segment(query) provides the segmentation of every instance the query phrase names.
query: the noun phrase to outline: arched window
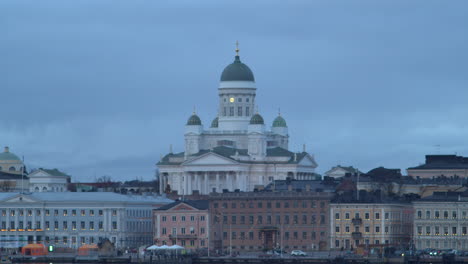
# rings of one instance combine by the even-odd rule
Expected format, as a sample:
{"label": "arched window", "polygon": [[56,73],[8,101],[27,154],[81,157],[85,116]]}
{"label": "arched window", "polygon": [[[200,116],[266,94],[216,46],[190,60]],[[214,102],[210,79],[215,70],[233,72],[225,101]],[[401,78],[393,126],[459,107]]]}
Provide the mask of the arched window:
{"label": "arched window", "polygon": [[39,192],[39,187],[35,187],[35,191],[38,192]]}
{"label": "arched window", "polygon": [[13,167],[13,166],[9,168],[9,171],[15,171],[16,170],[15,167]]}
{"label": "arched window", "polygon": [[42,191],[45,192],[47,191],[47,187],[43,187]]}

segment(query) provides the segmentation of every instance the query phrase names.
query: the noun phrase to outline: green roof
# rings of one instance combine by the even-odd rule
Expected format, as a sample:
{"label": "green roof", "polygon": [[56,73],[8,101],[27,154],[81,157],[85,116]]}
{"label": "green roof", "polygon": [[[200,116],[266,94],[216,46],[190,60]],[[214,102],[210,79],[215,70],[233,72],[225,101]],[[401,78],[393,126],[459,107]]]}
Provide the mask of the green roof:
{"label": "green roof", "polygon": [[196,114],[192,114],[194,115],[191,115],[186,124],[187,125],[203,125],[201,124],[201,120]]}
{"label": "green roof", "polygon": [[211,128],[218,128],[218,117],[217,117],[212,121],[211,126]]}
{"label": "green roof", "polygon": [[257,113],[258,114],[253,115],[251,119],[250,120],[250,124],[262,124],[262,125],[264,124],[264,120],[262,116],[261,115]]}
{"label": "green roof", "polygon": [[51,175],[56,176],[64,176],[69,177],[69,175],[66,175],[68,174],[62,172],[55,168],[53,169],[45,169],[41,168],[39,169]]}
{"label": "green roof", "polygon": [[287,127],[287,126],[286,122],[284,118],[280,116],[278,116],[278,118],[277,116],[273,122],[273,127]]}
{"label": "green roof", "polygon": [[[247,161],[237,160],[237,162],[242,163],[299,163],[308,153],[305,152],[295,153],[280,147],[276,147],[267,149],[267,157],[289,157],[289,160],[285,162],[277,162],[255,161]],[[234,159],[230,156],[234,156],[237,152],[241,156],[248,156],[248,149],[240,149],[232,148],[224,146],[219,146],[209,150],[201,150],[192,156],[200,156],[207,153],[212,152],[218,154],[227,158]],[[171,162],[170,159],[172,157],[184,157],[184,151],[179,153],[172,153],[168,154],[162,158],[160,162],[156,163],[159,165],[179,165],[185,161],[175,162]],[[296,157],[296,159],[293,158]]]}
{"label": "green roof", "polygon": [[5,149],[3,153],[0,153],[0,160],[4,160],[4,161],[8,160],[8,161],[12,160],[21,161],[21,159],[13,153],[9,152],[9,148],[7,147],[5,147]]}
{"label": "green roof", "polygon": [[221,81],[255,81],[254,76],[252,72],[248,66],[240,61],[240,57],[239,56],[235,56],[235,61],[227,66],[223,71],[221,75]]}

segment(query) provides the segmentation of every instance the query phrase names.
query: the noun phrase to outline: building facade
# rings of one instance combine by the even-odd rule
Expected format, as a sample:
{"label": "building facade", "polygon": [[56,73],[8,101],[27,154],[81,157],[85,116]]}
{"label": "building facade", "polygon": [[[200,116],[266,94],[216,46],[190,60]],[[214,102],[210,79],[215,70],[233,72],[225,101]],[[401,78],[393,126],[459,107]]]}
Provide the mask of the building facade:
{"label": "building facade", "polygon": [[407,248],[411,242],[413,212],[411,204],[391,203],[366,203],[346,202],[344,203],[332,203],[330,206],[330,217],[331,221],[330,230],[330,244],[332,249],[348,249],[362,247],[380,247],[381,244],[398,248]]}
{"label": "building facade", "polygon": [[184,247],[189,250],[195,250],[204,248],[208,248],[209,240],[210,226],[208,210],[208,200],[188,200],[186,201],[178,201],[161,207],[153,211],[154,235],[154,243],[160,246],[165,245],[179,245]]}
{"label": "building facade", "polygon": [[57,169],[45,169],[41,168],[36,170],[35,170],[28,175],[29,181],[29,190],[32,192],[67,192],[67,186],[71,181],[71,177],[68,175],[62,172]]}
{"label": "building facade", "polygon": [[302,192],[292,191],[246,192],[212,193],[210,197],[210,216],[211,220],[210,247],[216,251],[230,253],[234,252],[259,251],[273,249],[282,249],[287,251],[298,249],[306,251],[325,250],[329,248],[328,240],[329,218],[329,202],[333,194],[324,192],[317,192],[304,189]]}
{"label": "building facade", "polygon": [[426,155],[426,160],[424,164],[414,167],[407,169],[408,176],[423,178],[432,178],[441,176],[450,177],[468,177],[468,157],[465,157],[453,155]]}
{"label": "building facade", "polygon": [[432,195],[424,198],[413,203],[415,213],[413,233],[414,243],[417,249],[422,249],[426,248],[466,250],[468,249],[468,192],[436,192]]}
{"label": "building facade", "polygon": [[117,248],[134,247],[152,243],[152,209],[167,204],[172,200],[160,197],[126,196],[113,193],[77,193],[41,192],[29,194],[7,193],[0,193],[0,243],[2,248],[17,248],[28,243],[39,242],[58,247],[77,248],[84,244],[97,243],[106,238],[110,240]]}
{"label": "building facade", "polygon": [[238,189],[242,191],[253,191],[256,186],[265,186],[273,180],[291,178],[305,180],[315,179],[314,171],[317,166],[313,156],[304,150],[297,153],[289,151],[289,138],[288,129],[285,119],[280,115],[272,122],[271,130],[266,126],[263,118],[256,109],[255,99],[257,90],[253,73],[248,66],[240,61],[238,53],[233,63],[227,66],[222,73],[218,93],[218,111],[209,128],[205,129],[199,116],[194,113],[188,120],[185,127],[185,151],[178,153],[170,153],[164,156],[158,163],[160,174],[160,190],[168,192],[174,190],[181,194],[192,194],[195,189],[202,194],[208,194],[212,192],[220,192],[224,189],[231,191]]}

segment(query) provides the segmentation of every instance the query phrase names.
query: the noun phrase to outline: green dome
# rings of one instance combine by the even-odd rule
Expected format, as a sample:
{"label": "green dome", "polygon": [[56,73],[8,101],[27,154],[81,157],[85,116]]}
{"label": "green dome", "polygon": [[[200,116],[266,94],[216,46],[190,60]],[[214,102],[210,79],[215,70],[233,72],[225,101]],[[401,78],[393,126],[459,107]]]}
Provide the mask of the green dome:
{"label": "green dome", "polygon": [[264,120],[261,115],[257,113],[258,114],[253,115],[251,119],[250,120],[250,124],[262,124],[262,125],[264,124]]}
{"label": "green dome", "polygon": [[17,156],[14,154],[9,152],[9,148],[7,147],[5,147],[5,149],[3,153],[0,153],[0,160],[5,160],[3,161],[10,160],[8,161],[13,160],[21,161],[21,159]]}
{"label": "green dome", "polygon": [[235,61],[226,67],[223,71],[221,77],[220,81],[255,81],[254,76],[252,72],[248,66],[240,61],[240,57],[239,56],[235,56]]}
{"label": "green dome", "polygon": [[217,117],[212,121],[211,126],[211,128],[218,128],[218,117]]}
{"label": "green dome", "polygon": [[278,116],[278,118],[277,116],[273,122],[273,127],[287,127],[287,126],[286,122],[284,118],[280,116]]}
{"label": "green dome", "polygon": [[193,114],[188,120],[186,124],[187,125],[202,125],[201,123],[201,119],[195,114]]}

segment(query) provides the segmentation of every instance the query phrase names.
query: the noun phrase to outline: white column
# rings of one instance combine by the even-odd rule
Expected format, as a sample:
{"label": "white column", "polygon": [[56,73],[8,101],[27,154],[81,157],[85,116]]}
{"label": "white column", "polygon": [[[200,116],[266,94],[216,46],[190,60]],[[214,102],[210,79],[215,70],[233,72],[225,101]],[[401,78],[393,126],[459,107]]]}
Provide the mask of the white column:
{"label": "white column", "polygon": [[204,173],[205,183],[205,190],[206,194],[209,194],[210,193],[209,186],[209,176],[208,172],[206,172]]}
{"label": "white column", "polygon": [[182,194],[183,187],[183,183],[182,179],[183,179],[186,172],[180,172],[179,174],[177,192],[178,190],[178,194]]}
{"label": "white column", "polygon": [[219,172],[216,172],[216,192],[218,192],[219,194],[220,190],[220,185],[219,176]]}
{"label": "white column", "polygon": [[197,187],[200,194],[202,194],[202,179],[198,177],[197,178]]}
{"label": "white column", "polygon": [[189,174],[188,177],[188,194],[192,194],[192,184],[193,178],[197,177],[196,176],[196,175]]}

